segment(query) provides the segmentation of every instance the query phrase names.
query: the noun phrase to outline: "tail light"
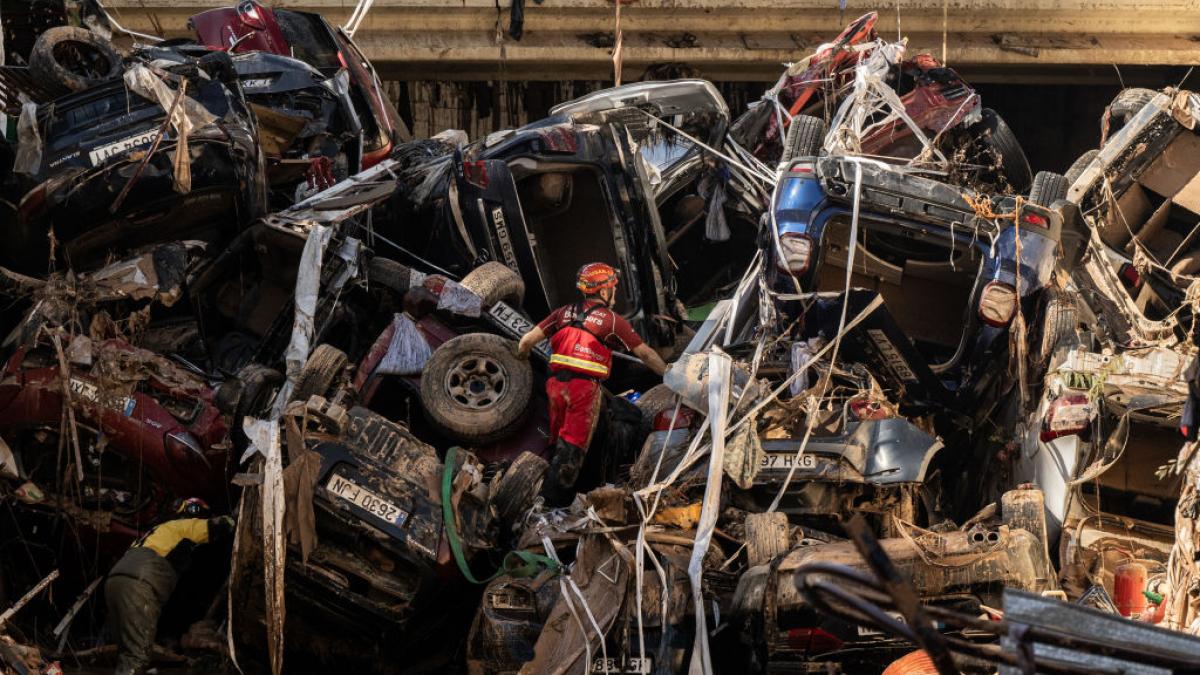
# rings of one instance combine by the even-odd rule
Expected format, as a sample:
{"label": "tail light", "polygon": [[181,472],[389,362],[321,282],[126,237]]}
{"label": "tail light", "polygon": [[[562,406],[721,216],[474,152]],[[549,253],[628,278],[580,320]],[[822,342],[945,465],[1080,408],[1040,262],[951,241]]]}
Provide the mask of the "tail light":
{"label": "tail light", "polygon": [[667,431],[673,429],[685,429],[690,427],[695,417],[695,412],[685,406],[680,405],[677,413],[676,413],[674,404],[667,409],[662,411],[655,416],[653,427],[653,431]]}
{"label": "tail light", "polygon": [[858,398],[850,401],[849,406],[854,415],[860,420],[875,420],[886,419],[891,415],[890,411],[878,402],[865,398]]}
{"label": "tail light", "polygon": [[817,628],[796,628],[787,630],[787,641],[790,647],[800,652],[817,654],[835,651],[843,647],[844,641],[836,636]]}
{"label": "tail light", "polygon": [[1031,225],[1039,227],[1048,227],[1048,219],[1043,215],[1030,211],[1026,211],[1022,216],[1022,221]]}
{"label": "tail light", "polygon": [[812,238],[806,234],[792,233],[785,233],[780,236],[780,246],[782,250],[782,258],[777,264],[780,271],[796,275],[804,274],[810,267],[814,242]]}
{"label": "tail light", "polygon": [[186,431],[168,432],[164,437],[164,444],[167,457],[178,469],[207,465],[207,460],[199,443],[196,438]]}
{"label": "tail light", "polygon": [[808,162],[798,162],[789,168],[789,173],[800,174],[810,174],[814,173],[814,167],[812,163]]}
{"label": "tail light", "polygon": [[465,180],[469,183],[485,190],[489,184],[489,178],[486,163],[485,161],[463,161],[463,173]]}
{"label": "tail light", "polygon": [[1073,394],[1057,398],[1050,405],[1044,417],[1040,434],[1040,439],[1044,442],[1068,435],[1078,435],[1088,430],[1092,413],[1092,406],[1087,396],[1082,394]]}
{"label": "tail light", "polygon": [[979,304],[979,316],[987,324],[996,327],[1006,327],[1012,319],[1016,311],[1018,298],[1014,288],[1006,283],[994,281],[985,285]]}
{"label": "tail light", "polygon": [[245,0],[237,5],[236,10],[241,21],[245,24],[259,30],[264,30],[266,26],[255,2],[251,0]]}
{"label": "tail light", "polygon": [[1141,275],[1137,268],[1131,263],[1126,262],[1122,265],[1119,271],[1119,275],[1125,286],[1129,289],[1139,289],[1143,281]]}

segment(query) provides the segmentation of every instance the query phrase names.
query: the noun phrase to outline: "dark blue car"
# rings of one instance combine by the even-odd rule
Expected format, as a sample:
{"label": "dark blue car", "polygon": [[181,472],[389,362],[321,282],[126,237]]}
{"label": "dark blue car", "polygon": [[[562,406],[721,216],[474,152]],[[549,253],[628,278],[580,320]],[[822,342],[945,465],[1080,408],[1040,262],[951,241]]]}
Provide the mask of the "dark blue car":
{"label": "dark blue car", "polygon": [[[836,335],[844,300],[851,318],[881,295],[883,303],[843,339],[841,357],[868,363],[880,382],[915,412],[930,407],[973,412],[977,419],[991,410],[985,401],[1013,384],[1003,363],[1009,356],[1010,333],[1020,311],[1027,329],[1029,349],[1033,350],[1043,292],[1051,283],[1062,226],[1059,213],[1014,197],[992,197],[908,173],[878,162],[843,156],[793,160],[783,174],[772,205],[771,240],[764,243],[768,278],[784,326],[797,320],[801,336]],[[857,182],[859,214],[850,293],[846,293],[847,262]]]}

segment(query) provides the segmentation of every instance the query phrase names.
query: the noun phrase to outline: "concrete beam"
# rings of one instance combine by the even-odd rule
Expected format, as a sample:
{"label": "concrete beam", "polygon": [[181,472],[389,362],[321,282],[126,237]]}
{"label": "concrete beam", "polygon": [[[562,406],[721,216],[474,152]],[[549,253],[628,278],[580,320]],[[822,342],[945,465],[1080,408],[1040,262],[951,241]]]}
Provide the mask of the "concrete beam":
{"label": "concrete beam", "polygon": [[[900,32],[910,38],[910,51],[944,52],[949,64],[965,71],[1011,67],[1025,72],[1120,65],[1192,65],[1200,62],[1200,0],[1164,0],[1135,3],[1124,0],[884,0],[877,3],[850,0],[842,13],[831,0],[636,0],[622,9],[626,79],[634,77],[648,64],[668,61],[692,64],[706,77],[719,80],[769,80],[779,76],[780,64],[801,58],[863,12],[880,10],[879,32],[889,38]],[[525,34],[520,42],[507,38],[508,0],[478,0],[376,0],[355,38],[387,79],[605,79],[611,77],[611,43],[614,20],[612,0],[527,0]],[[181,36],[188,16],[202,10],[231,4],[234,0],[107,0],[106,4],[129,29]],[[274,6],[321,12],[333,23],[343,23],[354,7],[354,0],[275,0]]]}

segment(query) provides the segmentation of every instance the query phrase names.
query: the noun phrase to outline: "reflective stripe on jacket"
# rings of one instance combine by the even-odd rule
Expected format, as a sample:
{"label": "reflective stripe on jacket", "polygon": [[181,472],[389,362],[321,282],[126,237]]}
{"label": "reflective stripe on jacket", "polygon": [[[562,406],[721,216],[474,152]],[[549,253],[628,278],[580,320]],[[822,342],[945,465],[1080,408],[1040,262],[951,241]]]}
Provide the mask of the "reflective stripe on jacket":
{"label": "reflective stripe on jacket", "polygon": [[585,311],[580,307],[569,325],[555,332],[550,339],[552,350],[550,365],[551,371],[572,371],[598,379],[606,379],[610,374],[612,358],[612,351],[585,326],[586,318],[598,307],[593,307]]}

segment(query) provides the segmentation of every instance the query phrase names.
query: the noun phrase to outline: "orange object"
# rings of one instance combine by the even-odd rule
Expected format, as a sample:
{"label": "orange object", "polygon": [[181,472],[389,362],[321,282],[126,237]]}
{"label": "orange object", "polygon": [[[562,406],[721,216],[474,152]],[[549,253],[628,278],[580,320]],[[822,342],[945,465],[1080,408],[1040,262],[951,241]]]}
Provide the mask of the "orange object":
{"label": "orange object", "polygon": [[1136,615],[1140,616],[1146,609],[1147,601],[1143,593],[1146,586],[1148,571],[1144,565],[1134,562],[1128,562],[1117,567],[1114,574],[1114,585],[1113,600],[1120,614],[1126,617]]}
{"label": "orange object", "polygon": [[907,654],[893,662],[883,671],[883,675],[937,675],[937,670],[928,654],[921,649]]}

